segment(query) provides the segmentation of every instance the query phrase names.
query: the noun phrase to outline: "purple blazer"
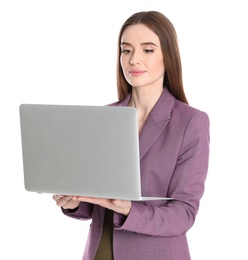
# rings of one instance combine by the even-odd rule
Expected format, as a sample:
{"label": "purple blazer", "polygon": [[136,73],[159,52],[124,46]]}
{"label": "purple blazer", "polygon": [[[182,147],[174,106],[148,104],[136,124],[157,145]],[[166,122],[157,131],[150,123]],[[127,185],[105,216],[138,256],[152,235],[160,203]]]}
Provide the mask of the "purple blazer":
{"label": "purple blazer", "polygon": [[[187,241],[186,232],[193,226],[199,207],[199,203],[204,191],[204,183],[207,175],[209,156],[209,119],[206,113],[191,107],[175,99],[165,88],[163,93],[151,112],[140,134],[140,157],[142,192],[142,196],[165,196],[175,198],[171,201],[162,201],[132,202],[132,207],[128,217],[114,212],[113,251],[115,260],[135,260],[139,259],[146,260],[190,260],[190,255]],[[77,211],[61,210],[68,216],[80,219],[92,219],[87,242],[83,258],[85,260],[93,260],[100,240],[105,208],[86,203],[81,203]],[[127,106],[131,97],[130,93],[123,101],[111,104],[117,106]]]}

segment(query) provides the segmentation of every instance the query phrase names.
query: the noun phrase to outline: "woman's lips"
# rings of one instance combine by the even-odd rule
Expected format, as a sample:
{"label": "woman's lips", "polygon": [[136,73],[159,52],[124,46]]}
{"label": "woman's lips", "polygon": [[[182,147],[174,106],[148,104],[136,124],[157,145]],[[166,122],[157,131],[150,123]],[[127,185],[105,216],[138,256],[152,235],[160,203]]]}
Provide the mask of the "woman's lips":
{"label": "woman's lips", "polygon": [[139,76],[145,73],[145,71],[137,70],[130,70],[129,73],[131,76]]}

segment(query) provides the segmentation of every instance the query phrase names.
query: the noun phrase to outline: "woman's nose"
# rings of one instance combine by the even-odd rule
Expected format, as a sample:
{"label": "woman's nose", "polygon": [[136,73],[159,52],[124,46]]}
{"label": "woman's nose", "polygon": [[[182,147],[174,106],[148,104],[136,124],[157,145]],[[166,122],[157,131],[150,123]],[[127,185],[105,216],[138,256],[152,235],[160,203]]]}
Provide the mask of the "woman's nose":
{"label": "woman's nose", "polygon": [[136,64],[140,62],[140,58],[138,53],[134,52],[133,52],[131,57],[130,60],[130,64],[132,65]]}

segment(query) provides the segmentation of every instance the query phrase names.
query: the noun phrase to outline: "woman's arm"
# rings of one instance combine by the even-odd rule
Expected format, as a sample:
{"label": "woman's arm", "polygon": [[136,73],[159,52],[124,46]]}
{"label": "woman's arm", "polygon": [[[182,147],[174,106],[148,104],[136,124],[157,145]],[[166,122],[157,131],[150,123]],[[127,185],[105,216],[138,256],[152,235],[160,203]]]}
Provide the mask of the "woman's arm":
{"label": "woman's arm", "polygon": [[175,236],[184,234],[190,229],[194,222],[199,208],[199,203],[204,191],[204,185],[208,169],[209,153],[209,120],[207,114],[200,112],[202,113],[197,113],[190,119],[185,130],[174,171],[169,185],[168,194],[175,200],[166,201],[132,202],[132,206],[128,216],[126,217],[120,214],[114,214],[114,222],[116,229],[156,236]]}

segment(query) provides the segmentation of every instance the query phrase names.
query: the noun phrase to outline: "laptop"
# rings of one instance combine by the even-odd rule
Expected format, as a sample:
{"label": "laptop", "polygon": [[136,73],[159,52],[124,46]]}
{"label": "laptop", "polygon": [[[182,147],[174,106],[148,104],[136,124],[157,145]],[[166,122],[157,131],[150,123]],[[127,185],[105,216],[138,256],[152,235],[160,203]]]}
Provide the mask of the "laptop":
{"label": "laptop", "polygon": [[137,109],[130,107],[106,106],[49,105],[50,104],[21,104],[19,108],[20,116],[22,151],[24,178],[24,185],[26,190],[32,192],[84,196],[104,198],[132,200],[132,201],[147,200],[166,200],[171,198],[145,197],[141,196],[139,146]]}

